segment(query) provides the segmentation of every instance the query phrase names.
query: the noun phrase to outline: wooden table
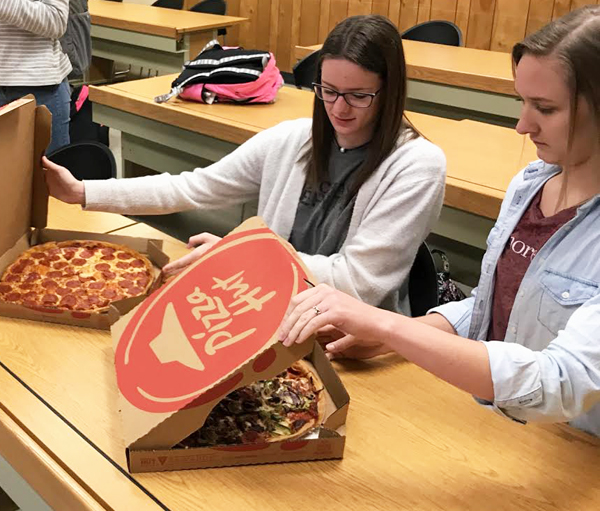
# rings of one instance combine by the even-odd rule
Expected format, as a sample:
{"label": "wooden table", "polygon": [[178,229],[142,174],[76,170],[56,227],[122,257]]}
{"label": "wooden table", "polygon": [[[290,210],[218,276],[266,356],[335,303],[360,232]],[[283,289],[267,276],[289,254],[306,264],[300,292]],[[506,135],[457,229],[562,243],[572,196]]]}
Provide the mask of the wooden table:
{"label": "wooden table", "polygon": [[53,229],[65,229],[75,231],[86,231],[98,233],[108,233],[121,228],[135,224],[136,222],[124,216],[109,213],[82,211],[80,206],[76,205],[67,204],[52,197],[50,197],[47,227]]}
{"label": "wooden table", "polygon": [[[131,175],[132,168],[138,165],[161,172],[165,171],[177,173],[218,160],[255,134],[284,120],[311,116],[314,95],[310,92],[284,86],[280,91],[275,104],[238,106],[225,104],[205,105],[174,99],[165,104],[155,104],[152,98],[167,91],[172,77],[166,76],[91,89],[90,97],[94,104],[94,120],[122,131],[124,175]],[[459,121],[410,112],[407,116],[424,135],[443,149],[447,157],[448,176],[444,210],[437,231],[452,238],[485,249],[485,239],[499,211],[500,204],[510,180],[527,162],[535,149],[531,142],[511,129],[469,120]],[[225,216],[231,227],[247,216],[240,209],[233,209]]]}
{"label": "wooden table", "polygon": [[[487,120],[498,116],[510,119],[506,124],[513,123],[519,117],[520,105],[515,96],[511,57],[508,53],[461,47],[456,47],[416,41],[402,40],[407,68],[409,104],[420,106],[423,112],[439,110],[440,105],[444,105],[444,110],[455,117],[462,115],[475,120]],[[323,45],[297,46],[295,50],[296,59],[300,59],[320,49]]]}
{"label": "wooden table", "polygon": [[[0,318],[0,454],[51,507],[58,510],[194,511],[200,509],[281,511],[305,506],[327,510],[370,509],[467,511],[484,509],[553,511],[570,509],[595,511],[600,505],[600,440],[560,425],[520,425],[501,418],[475,404],[471,397],[393,355],[366,362],[349,362],[335,365],[351,397],[346,453],[343,460],[238,467],[164,473],[128,474],[116,402],[117,395],[110,335],[102,331],[42,323]],[[166,252],[178,257],[186,250],[179,243],[147,226],[137,225],[118,229],[119,234],[164,237]]]}
{"label": "wooden table", "polygon": [[137,4],[111,2],[104,0],[89,0],[89,8],[92,25],[92,51],[94,56],[135,65],[156,71],[160,74],[180,72],[184,63],[194,58],[208,41],[216,38],[218,29],[237,25],[247,19],[238,17],[222,16],[169,9]]}

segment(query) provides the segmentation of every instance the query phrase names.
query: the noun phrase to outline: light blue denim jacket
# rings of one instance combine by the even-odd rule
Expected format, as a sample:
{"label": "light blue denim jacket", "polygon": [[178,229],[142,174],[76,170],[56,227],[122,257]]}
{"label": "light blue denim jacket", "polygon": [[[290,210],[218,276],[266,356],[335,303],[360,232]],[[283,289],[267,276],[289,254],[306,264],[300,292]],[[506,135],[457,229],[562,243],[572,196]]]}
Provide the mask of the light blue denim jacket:
{"label": "light blue denim jacket", "polygon": [[[484,342],[488,351],[494,390],[494,402],[482,402],[501,414],[518,421],[568,422],[574,426],[600,436],[600,317],[600,194],[578,208],[576,216],[560,228],[539,251],[532,261],[521,283],[510,316],[505,340]],[[440,313],[452,324],[459,335],[476,340],[485,340],[490,322],[495,272],[498,261],[515,227],[536,194],[548,179],[560,172],[560,167],[537,161],[530,164],[513,179],[507,191],[498,219],[488,237],[486,254],[483,259],[479,284],[471,297],[460,302],[452,302],[431,310]]]}

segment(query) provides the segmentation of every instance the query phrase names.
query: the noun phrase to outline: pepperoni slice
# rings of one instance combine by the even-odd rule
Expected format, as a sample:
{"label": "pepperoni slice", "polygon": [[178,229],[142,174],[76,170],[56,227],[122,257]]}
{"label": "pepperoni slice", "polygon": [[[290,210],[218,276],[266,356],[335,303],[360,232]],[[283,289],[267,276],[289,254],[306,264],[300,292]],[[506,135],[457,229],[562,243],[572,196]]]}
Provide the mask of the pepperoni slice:
{"label": "pepperoni slice", "polygon": [[116,276],[116,274],[114,272],[110,271],[103,271],[102,273],[103,277],[107,280],[113,280]]}
{"label": "pepperoni slice", "polygon": [[21,260],[20,264],[26,267],[34,263],[35,262],[31,259],[26,258]]}
{"label": "pepperoni slice", "polygon": [[114,260],[115,258],[115,256],[113,255],[103,255],[105,256],[101,257],[101,260],[110,261]]}
{"label": "pepperoni slice", "polygon": [[76,288],[81,286],[81,283],[77,280],[73,280],[66,282],[66,284],[65,285],[70,288]]}
{"label": "pepperoni slice", "polygon": [[42,259],[46,257],[45,253],[41,252],[37,252],[33,254],[32,253],[32,257],[36,259]]}
{"label": "pepperoni slice", "polygon": [[122,275],[123,278],[128,280],[132,280],[132,281],[136,279],[137,275],[136,273],[126,273]]}
{"label": "pepperoni slice", "polygon": [[117,254],[117,258],[121,260],[125,260],[132,259],[134,256],[126,252],[121,252]]}
{"label": "pepperoni slice", "polygon": [[69,264],[64,261],[60,261],[53,264],[53,268],[57,270],[60,270],[64,268]]}
{"label": "pepperoni slice", "polygon": [[75,296],[69,294],[63,297],[60,302],[60,305],[69,308],[71,308],[75,306],[77,302],[77,300]]}
{"label": "pepperoni slice", "polygon": [[35,292],[28,292],[23,295],[23,299],[29,301],[29,300],[34,301],[36,301],[38,297],[38,294]]}
{"label": "pepperoni slice", "polygon": [[20,274],[24,271],[25,267],[26,266],[21,263],[17,265],[16,265],[11,268],[11,273],[16,274]]}
{"label": "pepperoni slice", "polygon": [[64,296],[72,292],[70,291],[72,290],[65,288],[60,287],[56,289],[56,293],[59,295]]}
{"label": "pepperoni slice", "polygon": [[95,281],[97,282],[92,282],[89,284],[89,288],[98,290],[104,288],[105,284],[103,281]]}
{"label": "pepperoni slice", "polygon": [[46,274],[46,277],[51,278],[58,278],[62,277],[63,273],[60,271],[51,271]]}
{"label": "pepperoni slice", "polygon": [[136,268],[140,268],[145,266],[145,262],[139,259],[136,259],[130,263],[132,267]]}
{"label": "pepperoni slice", "polygon": [[70,260],[75,256],[76,252],[73,250],[65,250],[63,254],[63,257],[68,260]]}
{"label": "pepperoni slice", "polygon": [[56,255],[49,255],[47,258],[48,261],[53,262],[60,261],[60,256]]}
{"label": "pepperoni slice", "polygon": [[119,286],[122,288],[131,288],[135,286],[135,284],[133,281],[129,280],[123,280],[119,282]]}
{"label": "pepperoni slice", "polygon": [[99,271],[105,271],[110,270],[110,265],[106,263],[100,263],[95,265],[95,269]]}
{"label": "pepperoni slice", "polygon": [[129,263],[120,261],[121,262],[116,263],[116,267],[120,269],[126,270],[127,269],[130,267]]}
{"label": "pepperoni slice", "polygon": [[33,289],[34,285],[30,283],[21,283],[20,285],[19,283],[19,288],[23,290],[29,290]]}
{"label": "pepperoni slice", "polygon": [[145,288],[150,280],[150,277],[146,276],[148,275],[144,275],[137,280],[137,285],[143,288]]}
{"label": "pepperoni slice", "polygon": [[133,287],[132,287],[128,290],[131,296],[136,296],[140,295],[144,293],[145,289],[140,287],[135,286]]}
{"label": "pepperoni slice", "polygon": [[101,249],[101,253],[105,256],[109,256],[112,255],[115,251],[115,249],[114,248],[106,247]]}
{"label": "pepperoni slice", "polygon": [[5,280],[9,282],[15,282],[20,281],[21,277],[19,274],[9,274],[6,278]]}
{"label": "pepperoni slice", "polygon": [[47,294],[43,296],[42,301],[45,304],[53,304],[58,302],[58,296],[54,294]]}
{"label": "pepperoni slice", "polygon": [[58,287],[58,286],[57,282],[51,279],[45,279],[42,283],[41,285],[45,288],[47,289],[54,288]]}
{"label": "pepperoni slice", "polygon": [[32,282],[40,278],[40,274],[36,272],[31,272],[26,275],[25,280],[28,282]]}
{"label": "pepperoni slice", "polygon": [[8,285],[4,284],[0,284],[0,294],[4,294],[11,291],[12,289],[12,287]]}
{"label": "pepperoni slice", "polygon": [[77,266],[81,266],[85,264],[86,262],[86,260],[81,258],[74,258],[71,260],[71,264]]}
{"label": "pepperoni slice", "polygon": [[102,297],[103,297],[110,300],[115,299],[115,298],[117,295],[118,294],[116,290],[112,289],[105,289],[102,293]]}
{"label": "pepperoni slice", "polygon": [[94,295],[92,295],[87,298],[87,302],[91,305],[95,305],[97,304],[101,301],[99,297]]}
{"label": "pepperoni slice", "polygon": [[72,277],[76,275],[76,272],[71,268],[66,268],[63,273],[63,276],[67,278],[70,277]]}
{"label": "pepperoni slice", "polygon": [[49,260],[45,259],[43,260],[41,260],[37,263],[41,266],[47,267],[51,267],[51,262]]}
{"label": "pepperoni slice", "polygon": [[[100,309],[101,308],[108,306],[110,302],[109,301],[109,300],[104,299],[100,299],[97,305]],[[94,297],[90,297],[90,299],[92,298]]]}
{"label": "pepperoni slice", "polygon": [[8,293],[5,297],[5,300],[10,302],[14,302],[20,299],[21,295],[20,293],[16,292],[10,292],[12,293]]}
{"label": "pepperoni slice", "polygon": [[61,249],[59,248],[50,248],[52,249],[48,249],[47,252],[48,254],[53,255],[59,254],[61,253]]}
{"label": "pepperoni slice", "polygon": [[79,257],[82,258],[87,259],[93,256],[94,254],[94,252],[88,249],[84,249],[79,253]]}
{"label": "pepperoni slice", "polygon": [[88,292],[83,288],[77,288],[72,291],[72,292],[74,295],[79,297],[86,296]]}

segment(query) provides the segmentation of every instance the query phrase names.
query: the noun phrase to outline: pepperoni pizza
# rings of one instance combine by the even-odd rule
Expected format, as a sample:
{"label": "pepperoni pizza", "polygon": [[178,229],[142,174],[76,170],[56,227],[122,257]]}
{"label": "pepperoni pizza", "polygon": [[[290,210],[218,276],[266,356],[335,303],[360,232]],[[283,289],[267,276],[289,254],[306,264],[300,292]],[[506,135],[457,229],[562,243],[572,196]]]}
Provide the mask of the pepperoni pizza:
{"label": "pepperoni pizza", "polygon": [[85,312],[98,312],[107,309],[112,302],[141,295],[147,292],[152,283],[152,265],[146,257],[127,247],[106,242],[88,240],[76,241],[50,242],[30,248],[8,267],[0,279],[0,300],[32,307],[48,307]]}

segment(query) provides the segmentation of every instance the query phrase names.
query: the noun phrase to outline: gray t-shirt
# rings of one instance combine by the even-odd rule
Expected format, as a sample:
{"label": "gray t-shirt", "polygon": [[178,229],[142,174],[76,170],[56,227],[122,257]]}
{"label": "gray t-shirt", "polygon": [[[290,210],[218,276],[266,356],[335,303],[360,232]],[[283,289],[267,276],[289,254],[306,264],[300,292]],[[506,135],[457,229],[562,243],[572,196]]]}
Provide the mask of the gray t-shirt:
{"label": "gray t-shirt", "polygon": [[352,178],[365,159],[367,151],[368,144],[342,152],[334,141],[331,152],[328,169],[329,177],[328,181],[320,183],[317,190],[306,184],[302,192],[289,241],[297,251],[312,255],[323,255],[327,256],[339,252],[347,236],[356,196],[350,196],[350,189],[352,185]]}

